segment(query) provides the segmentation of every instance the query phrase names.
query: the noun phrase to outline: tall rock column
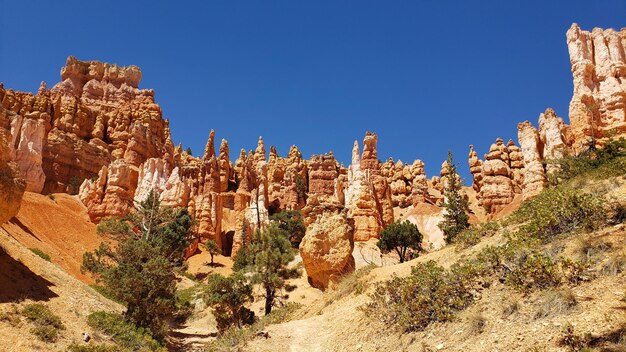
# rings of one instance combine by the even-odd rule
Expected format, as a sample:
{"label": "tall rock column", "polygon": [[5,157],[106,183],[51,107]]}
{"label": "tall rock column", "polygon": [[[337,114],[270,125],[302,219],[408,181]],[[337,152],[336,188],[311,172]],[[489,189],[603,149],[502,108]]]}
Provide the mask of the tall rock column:
{"label": "tall rock column", "polygon": [[537,129],[528,121],[518,124],[518,138],[522,151],[524,163],[524,185],[522,193],[524,200],[531,198],[541,192],[547,186],[547,181],[544,169],[542,163],[542,157],[540,152],[542,147]]}
{"label": "tall rock column", "polygon": [[589,146],[590,140],[595,139],[600,146],[612,133],[618,136],[626,136],[626,27],[619,31],[612,29],[603,30],[595,27],[592,32],[583,31],[575,22],[566,33],[574,84],[573,96],[569,106],[569,115],[573,138],[573,148],[576,153]]}

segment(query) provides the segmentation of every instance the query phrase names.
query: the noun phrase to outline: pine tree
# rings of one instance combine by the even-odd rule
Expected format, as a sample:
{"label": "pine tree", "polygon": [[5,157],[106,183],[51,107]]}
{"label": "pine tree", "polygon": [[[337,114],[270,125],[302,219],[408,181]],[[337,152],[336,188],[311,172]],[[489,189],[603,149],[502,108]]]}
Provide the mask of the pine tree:
{"label": "pine tree", "polygon": [[115,230],[120,238],[118,246],[114,246],[104,243],[93,252],[84,253],[82,270],[98,274],[98,279],[117,300],[124,302],[126,306],[125,319],[141,327],[149,328],[157,338],[163,337],[168,320],[172,318],[176,310],[176,275],[183,267],[185,250],[188,246],[190,233],[193,221],[185,208],[177,210],[161,207],[157,194],[151,191],[146,200],[138,204],[136,211],[124,219],[110,221],[118,221],[119,225],[105,227],[113,229],[126,228],[127,233]]}
{"label": "pine tree", "polygon": [[444,206],[445,211],[443,216],[444,220],[437,225],[445,234],[447,242],[451,243],[460,232],[469,227],[469,217],[467,213],[469,212],[468,202],[459,194],[460,186],[456,166],[453,161],[452,153],[448,150],[447,171],[444,195],[445,199]]}

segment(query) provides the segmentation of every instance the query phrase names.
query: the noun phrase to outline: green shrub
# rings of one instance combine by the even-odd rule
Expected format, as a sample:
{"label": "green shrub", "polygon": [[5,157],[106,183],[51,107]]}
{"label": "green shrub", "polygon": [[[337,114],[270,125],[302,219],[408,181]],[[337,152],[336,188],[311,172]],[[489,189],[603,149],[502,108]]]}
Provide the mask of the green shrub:
{"label": "green shrub", "polygon": [[90,314],[87,318],[87,322],[89,326],[111,337],[114,342],[121,347],[129,349],[133,351],[157,351],[161,352],[166,350],[160,343],[153,338],[149,330],[144,328],[139,328],[132,324],[125,321],[122,316],[118,314],[100,311]]}
{"label": "green shrub", "polygon": [[118,217],[106,217],[99,222],[96,228],[97,233],[101,235],[105,235],[123,236],[128,235],[130,231],[130,227],[127,222]]}
{"label": "green shrub", "polygon": [[82,181],[75,175],[68,180],[67,187],[70,194],[73,195],[78,194]]}
{"label": "green shrub", "polygon": [[433,261],[429,261],[425,263],[418,263],[412,270],[412,275],[406,278],[395,277],[388,281],[378,284],[370,297],[372,301],[363,308],[369,315],[373,316],[390,325],[396,325],[404,331],[424,330],[430,323],[438,321],[442,322],[452,320],[456,313],[469,305],[473,300],[470,283],[464,281],[468,276],[458,274],[461,270],[454,272],[448,271]]}
{"label": "green shrub", "polygon": [[56,199],[54,194],[50,193],[47,195],[48,198],[54,202],[55,202],[55,198]]}
{"label": "green shrub", "polygon": [[37,248],[29,248],[29,250],[41,258],[49,262],[51,261],[51,257],[48,254]]}
{"label": "green shrub", "polygon": [[536,289],[542,289],[557,286],[561,283],[561,277],[559,271],[558,263],[549,257],[539,253],[531,253],[522,260],[520,264],[507,275],[506,279],[506,283],[512,286],[516,289],[523,292],[530,292]]}
{"label": "green shrub", "polygon": [[608,220],[600,198],[572,189],[558,187],[553,189],[546,189],[534,198],[525,202],[511,215],[510,220],[513,224],[522,224],[517,232],[517,236],[528,237],[534,237],[547,242],[556,236],[578,230],[592,231],[598,228]]}
{"label": "green shrub", "polygon": [[475,245],[479,243],[482,237],[489,237],[495,235],[501,227],[498,222],[491,221],[485,223],[476,225],[472,225],[468,228],[459,233],[455,239],[455,243],[458,244],[460,249],[468,248]]}
{"label": "green shrub", "polygon": [[604,179],[612,177],[624,175],[626,168],[626,138],[622,138],[615,140],[609,140],[601,149],[584,151],[580,154],[575,156],[569,155],[557,160],[551,160],[550,163],[558,165],[559,171],[549,177],[550,183],[554,185],[580,178]]}
{"label": "green shrub", "polygon": [[41,340],[45,342],[55,342],[58,338],[59,332],[65,329],[65,327],[61,320],[61,318],[56,315],[46,306],[40,303],[27,304],[22,311],[22,315],[35,325],[31,331]]}

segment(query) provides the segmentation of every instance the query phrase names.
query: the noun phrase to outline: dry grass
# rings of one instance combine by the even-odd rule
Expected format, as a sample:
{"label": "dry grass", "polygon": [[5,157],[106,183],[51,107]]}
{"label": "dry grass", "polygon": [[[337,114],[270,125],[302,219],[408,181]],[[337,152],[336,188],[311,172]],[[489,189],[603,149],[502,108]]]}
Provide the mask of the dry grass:
{"label": "dry grass", "polygon": [[362,278],[370,273],[377,265],[370,264],[357,270],[352,273],[347,275],[335,286],[326,292],[324,305],[325,307],[336,301],[348,296],[353,293],[357,295],[363,294],[366,290],[368,284],[360,279]]}
{"label": "dry grass", "polygon": [[622,252],[616,253],[608,257],[606,261],[601,268],[601,272],[606,275],[612,275],[614,276],[622,273],[626,271],[626,255]]}
{"label": "dry grass", "polygon": [[519,304],[519,300],[516,298],[511,297],[506,301],[503,303],[502,312],[502,317],[503,319],[507,318],[516,312],[519,311],[520,306]]}
{"label": "dry grass", "polygon": [[475,312],[469,316],[467,321],[468,329],[469,334],[473,335],[477,335],[483,333],[487,325],[487,320],[484,315],[480,312]]}
{"label": "dry grass", "polygon": [[557,288],[559,289],[554,289],[544,292],[538,305],[538,309],[535,315],[535,319],[545,318],[550,316],[563,314],[569,311],[577,305],[577,300],[571,289],[567,288]]}

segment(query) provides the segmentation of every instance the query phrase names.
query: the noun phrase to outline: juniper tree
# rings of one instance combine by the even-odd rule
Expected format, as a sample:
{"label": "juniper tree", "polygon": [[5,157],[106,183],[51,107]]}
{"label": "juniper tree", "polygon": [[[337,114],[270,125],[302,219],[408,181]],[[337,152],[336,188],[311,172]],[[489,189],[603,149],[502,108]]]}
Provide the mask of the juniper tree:
{"label": "juniper tree", "polygon": [[444,203],[444,210],[443,218],[445,219],[438,224],[439,228],[444,232],[447,242],[454,242],[455,237],[462,231],[469,227],[469,217],[467,213],[469,212],[468,202],[460,194],[460,183],[454,162],[452,153],[448,150],[447,171],[444,193],[445,200]]}
{"label": "juniper tree", "polygon": [[377,245],[383,253],[387,253],[391,251],[395,250],[399,257],[400,263],[403,263],[407,258],[408,250],[411,249],[417,252],[421,251],[421,244],[423,237],[416,225],[413,224],[407,220],[403,222],[396,222],[389,225],[381,232]]}

